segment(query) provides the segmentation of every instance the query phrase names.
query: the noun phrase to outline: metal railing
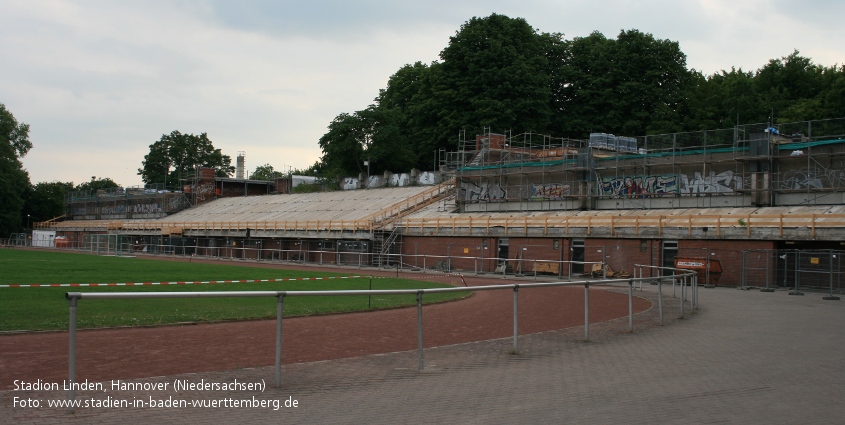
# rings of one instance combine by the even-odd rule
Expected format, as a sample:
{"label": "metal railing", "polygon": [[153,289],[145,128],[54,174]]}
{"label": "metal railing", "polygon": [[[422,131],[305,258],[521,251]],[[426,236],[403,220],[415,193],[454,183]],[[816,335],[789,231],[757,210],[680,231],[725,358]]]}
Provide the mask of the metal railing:
{"label": "metal railing", "polygon": [[[206,245],[211,239],[189,238],[187,243],[181,238],[156,237],[155,241],[144,240],[137,243],[138,237],[111,235],[93,235],[80,241],[68,241],[59,246],[48,248],[84,251],[99,255],[130,256],[139,254],[148,255],[213,259],[227,259],[354,267],[377,267],[399,271],[442,272],[448,273],[455,271],[478,274],[499,274],[504,278],[508,276],[529,276],[536,280],[542,278],[572,279],[588,273],[593,265],[604,265],[603,261],[558,260],[538,258],[504,258],[463,255],[409,254],[400,253],[380,254],[384,260],[380,264],[376,261],[379,254],[361,251],[342,250],[342,240],[333,248],[311,249],[307,240],[301,240],[295,248],[263,247],[259,240],[237,241],[238,245],[212,246]],[[318,244],[312,243],[313,248]]]}
{"label": "metal railing", "polygon": [[[806,230],[809,237],[817,237],[817,229],[845,228],[845,214],[734,214],[712,215],[650,215],[644,214],[620,216],[607,214],[591,216],[507,217],[445,217],[403,218],[404,234],[426,234],[426,231],[444,232],[457,236],[473,234],[471,229],[485,229],[485,234],[489,234],[491,228],[502,228],[505,235],[528,235],[529,229],[547,235],[551,229],[563,229],[565,234],[570,234],[570,228],[576,229],[586,228],[586,234],[590,235],[595,228],[606,229],[612,234],[621,229],[633,230],[634,235],[639,235],[641,230],[654,230],[661,236],[664,228],[685,228],[690,236],[696,228],[706,227],[715,230],[717,237],[727,230],[738,231],[752,237],[752,229],[777,229],[779,238],[784,236],[784,229]],[[280,236],[299,233],[318,232],[360,232],[373,233],[374,220],[293,220],[289,221],[243,221],[208,222],[190,221],[183,222],[147,221],[68,221],[56,223],[36,223],[35,228],[65,229],[83,227],[92,229],[145,232],[156,232],[166,236],[172,234],[182,235],[188,232],[227,232],[258,231]]]}
{"label": "metal railing", "polygon": [[[672,285],[672,297],[676,298],[676,283],[679,285],[681,294],[680,303],[680,317],[685,318],[685,303],[688,295],[690,299],[690,307],[693,312],[698,309],[698,274],[694,270],[635,264],[634,273],[635,278],[639,275],[637,280],[641,285],[644,280],[657,285],[660,322],[663,325],[662,290],[662,284],[664,280],[670,280]],[[650,270],[651,277],[644,277],[644,269]],[[666,271],[672,274],[665,275]]]}
{"label": "metal railing", "polygon": [[[644,280],[652,282],[655,278],[642,278],[618,279],[613,280],[533,283],[441,288],[392,290],[343,290],[321,291],[226,291],[204,292],[67,292],[65,296],[69,303],[69,390],[68,394],[69,406],[73,406],[75,396],[76,368],[77,309],[79,300],[181,298],[212,298],[275,297],[277,301],[275,372],[275,387],[281,387],[281,370],[284,305],[285,297],[322,296],[391,295],[416,294],[417,324],[417,353],[419,370],[424,370],[423,319],[422,301],[425,294],[456,292],[471,292],[491,290],[512,290],[514,294],[513,299],[513,354],[519,353],[518,328],[518,294],[520,289],[565,286],[584,286],[585,294],[585,340],[589,340],[589,289],[591,284],[628,284],[628,331],[633,333],[633,299],[634,283]],[[659,307],[662,326],[662,295],[658,293]],[[675,269],[681,276],[691,274],[688,270]]]}
{"label": "metal railing", "polygon": [[705,227],[714,229],[717,236],[721,236],[724,230],[737,229],[751,237],[753,228],[778,229],[781,238],[785,229],[809,229],[809,237],[816,237],[816,228],[845,228],[845,214],[753,214],[695,215],[651,215],[643,214],[622,216],[609,214],[590,216],[509,217],[446,217],[424,218],[404,218],[403,225],[409,234],[426,234],[426,230],[437,232],[446,231],[455,236],[473,234],[472,229],[485,229],[485,233],[489,234],[491,228],[503,228],[503,235],[529,235],[529,229],[542,230],[542,235],[547,235],[550,229],[563,229],[565,234],[569,234],[570,228],[586,228],[586,234],[590,235],[594,228],[609,229],[609,234],[614,234],[617,229],[633,229],[635,235],[639,235],[641,230],[656,229],[658,235],[662,235],[664,228],[686,228],[690,236],[695,228]]}

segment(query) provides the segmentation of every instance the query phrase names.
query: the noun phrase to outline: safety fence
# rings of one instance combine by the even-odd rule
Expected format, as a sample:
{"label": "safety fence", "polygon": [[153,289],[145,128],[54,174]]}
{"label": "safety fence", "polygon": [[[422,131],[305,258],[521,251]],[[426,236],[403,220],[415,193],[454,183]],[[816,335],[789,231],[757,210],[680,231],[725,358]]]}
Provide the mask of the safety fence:
{"label": "safety fence", "polygon": [[9,247],[24,247],[32,245],[32,240],[27,233],[12,233],[9,238],[4,238],[0,239],[0,246]]}
{"label": "safety fence", "polygon": [[456,271],[479,274],[497,274],[503,276],[532,277],[536,280],[543,278],[571,279],[587,275],[592,276],[591,270],[596,267],[600,270],[595,277],[605,277],[604,261],[557,260],[538,258],[500,258],[480,256],[448,254],[444,255],[365,252],[369,248],[368,241],[340,240],[295,240],[282,242],[262,239],[191,238],[147,236],[143,237],[109,234],[86,235],[79,241],[69,241],[62,246],[53,248],[81,251],[99,255],[120,256],[148,255],[228,260],[243,260],[362,268],[375,267],[401,271],[442,272],[448,273]]}
{"label": "safety fence", "polygon": [[771,291],[777,289],[792,289],[791,294],[800,295],[805,291],[828,292],[826,299],[839,299],[833,294],[842,294],[845,277],[845,265],[842,260],[845,251],[835,250],[744,250],[742,255],[741,289],[758,289],[766,291]]}
{"label": "safety fence", "polygon": [[[231,298],[254,297],[275,297],[277,301],[276,322],[275,387],[281,387],[281,370],[284,303],[286,297],[323,296],[397,295],[408,294],[416,294],[417,326],[417,353],[419,370],[424,370],[423,319],[422,301],[425,294],[456,292],[472,292],[492,290],[513,290],[513,354],[519,354],[518,328],[519,308],[519,290],[524,289],[548,287],[577,286],[584,286],[585,318],[585,340],[589,340],[589,324],[590,304],[589,299],[590,285],[628,284],[628,331],[633,333],[633,296],[635,283],[656,282],[658,286],[658,295],[661,324],[663,316],[662,287],[663,282],[668,279],[678,283],[683,287],[690,286],[690,294],[696,294],[696,278],[694,273],[687,270],[675,269],[673,276],[602,280],[588,280],[565,282],[528,283],[463,287],[394,290],[342,290],[320,291],[227,291],[193,292],[67,292],[65,296],[69,302],[69,343],[68,400],[75,400],[76,367],[77,311],[79,300],[140,299],[186,298]],[[698,307],[698,297],[693,295],[689,298],[692,311]],[[680,301],[682,317],[686,300],[683,296]]]}

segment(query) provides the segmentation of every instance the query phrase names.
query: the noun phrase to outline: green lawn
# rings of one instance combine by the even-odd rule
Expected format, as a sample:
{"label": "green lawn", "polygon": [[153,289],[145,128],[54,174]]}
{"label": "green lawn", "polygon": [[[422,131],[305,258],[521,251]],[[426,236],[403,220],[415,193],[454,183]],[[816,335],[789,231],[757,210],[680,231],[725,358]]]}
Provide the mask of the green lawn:
{"label": "green lawn", "polygon": [[[0,249],[0,285],[19,284],[142,282],[231,280],[342,276],[337,273],[258,268],[247,265],[187,263],[135,258],[107,257],[73,253]],[[372,289],[411,289],[449,286],[436,283],[404,279],[362,277],[364,278],[312,281],[177,285],[90,287],[40,287],[0,288],[0,331],[68,329],[68,302],[63,295],[67,292],[215,291],[368,289],[372,283]],[[276,298],[164,299],[114,300],[80,300],[78,306],[78,327],[83,328],[166,324],[170,323],[258,319],[275,317]],[[377,295],[368,300],[368,296],[316,297],[289,297],[285,299],[285,316],[296,316],[382,309],[416,304],[415,295],[389,296]],[[466,297],[469,293],[428,294],[423,298],[426,303],[439,302]]]}

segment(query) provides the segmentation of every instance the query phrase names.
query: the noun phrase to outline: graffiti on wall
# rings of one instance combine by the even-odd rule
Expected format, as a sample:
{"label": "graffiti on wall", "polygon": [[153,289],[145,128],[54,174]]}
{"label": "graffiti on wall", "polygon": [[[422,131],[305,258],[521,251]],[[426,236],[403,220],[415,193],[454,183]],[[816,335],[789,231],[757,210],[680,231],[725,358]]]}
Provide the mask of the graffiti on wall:
{"label": "graffiti on wall", "polygon": [[367,184],[367,187],[374,188],[380,187],[384,186],[384,180],[382,176],[381,176],[375,175],[377,176],[369,176]]}
{"label": "graffiti on wall", "polygon": [[357,178],[351,177],[345,177],[342,182],[341,186],[343,190],[351,190],[358,189],[359,187],[359,181]]}
{"label": "graffiti on wall", "polygon": [[571,185],[567,184],[535,184],[531,186],[531,190],[530,199],[535,200],[559,200],[571,195]]}
{"label": "graffiti on wall", "polygon": [[[423,185],[432,185],[436,184],[436,176],[434,172],[422,172],[414,179],[412,179],[412,174],[407,173],[389,174],[390,178],[386,179],[381,175],[370,176],[366,181],[369,187],[373,188],[386,186],[395,187],[406,187],[414,184]],[[362,183],[357,177],[344,177],[340,183],[342,190],[351,190],[360,189]]]}
{"label": "graffiti on wall", "polygon": [[122,215],[127,213],[136,214],[148,214],[159,213],[162,211],[161,206],[157,203],[147,203],[143,204],[122,205],[104,206],[100,206],[100,214],[105,215]]}
{"label": "graffiti on wall", "polygon": [[148,214],[157,213],[161,212],[161,206],[157,203],[149,203],[145,204],[136,204],[131,206],[131,212],[134,214]]}
{"label": "graffiti on wall", "polygon": [[642,198],[670,196],[679,192],[678,175],[659,175],[657,176],[610,177],[601,178],[601,188],[600,188],[602,195],[618,198]]}
{"label": "graffiti on wall", "polygon": [[504,187],[497,183],[482,182],[480,185],[473,182],[462,182],[462,188],[464,191],[464,196],[466,201],[498,201],[506,199],[507,195],[507,192]]}
{"label": "graffiti on wall", "polygon": [[845,186],[845,171],[839,169],[817,168],[811,169],[803,168],[805,169],[791,170],[784,173],[779,189],[794,190],[801,189],[841,188]]}
{"label": "graffiti on wall", "polygon": [[197,185],[195,190],[198,200],[202,201],[213,198],[215,190],[215,183],[212,181],[205,181]]}
{"label": "graffiti on wall", "polygon": [[737,176],[732,170],[727,170],[717,174],[712,171],[706,176],[702,176],[701,172],[695,172],[691,179],[685,174],[680,174],[680,193],[686,195],[697,196],[727,194],[732,194],[743,188],[743,180],[741,176]]}
{"label": "graffiti on wall", "polygon": [[187,199],[183,196],[179,196],[177,197],[172,197],[168,200],[167,205],[167,212],[171,213],[176,212],[188,207],[188,203]]}
{"label": "graffiti on wall", "polygon": [[423,172],[419,175],[418,182],[421,185],[434,185],[436,181],[435,173],[431,172]]}
{"label": "graffiti on wall", "polygon": [[403,173],[401,174],[393,174],[390,178],[389,185],[395,187],[403,187],[409,185],[410,179],[408,174]]}
{"label": "graffiti on wall", "polygon": [[712,171],[706,176],[699,172],[694,172],[692,178],[685,174],[671,175],[618,177],[606,177],[601,179],[601,195],[617,198],[646,198],[672,196],[679,194],[689,196],[698,196],[728,194],[732,194],[743,188],[743,180],[730,169],[717,174]]}
{"label": "graffiti on wall", "polygon": [[100,206],[100,213],[104,215],[108,215],[123,214],[126,212],[126,205],[116,205],[112,206]]}

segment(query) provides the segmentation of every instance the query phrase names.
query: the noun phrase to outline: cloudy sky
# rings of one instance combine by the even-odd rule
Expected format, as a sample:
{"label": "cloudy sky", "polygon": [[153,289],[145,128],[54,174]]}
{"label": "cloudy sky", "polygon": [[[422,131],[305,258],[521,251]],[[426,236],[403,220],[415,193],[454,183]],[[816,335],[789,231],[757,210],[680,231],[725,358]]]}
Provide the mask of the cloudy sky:
{"label": "cloudy sky", "polygon": [[679,42],[690,67],[709,74],[732,67],[755,71],[771,59],[786,56],[795,49],[824,66],[845,63],[845,43],[840,29],[845,3],[840,0],[684,0],[612,0],[386,1],[382,0],[312,1],[122,1],[0,0],[0,99],[19,121],[30,124],[33,149],[23,160],[33,183],[58,180],[79,183],[94,177],[108,177],[127,187],[142,184],[137,172],[150,145],[172,130],[197,134],[207,132],[215,146],[234,159],[239,151],[245,151],[247,171],[268,162],[278,170],[311,166],[321,155],[317,142],[336,115],[366,108],[400,66],[418,61],[431,63],[465,21],[495,13],[522,18],[542,32],[563,32],[568,39],[598,31],[613,39],[622,29],[634,29]]}

